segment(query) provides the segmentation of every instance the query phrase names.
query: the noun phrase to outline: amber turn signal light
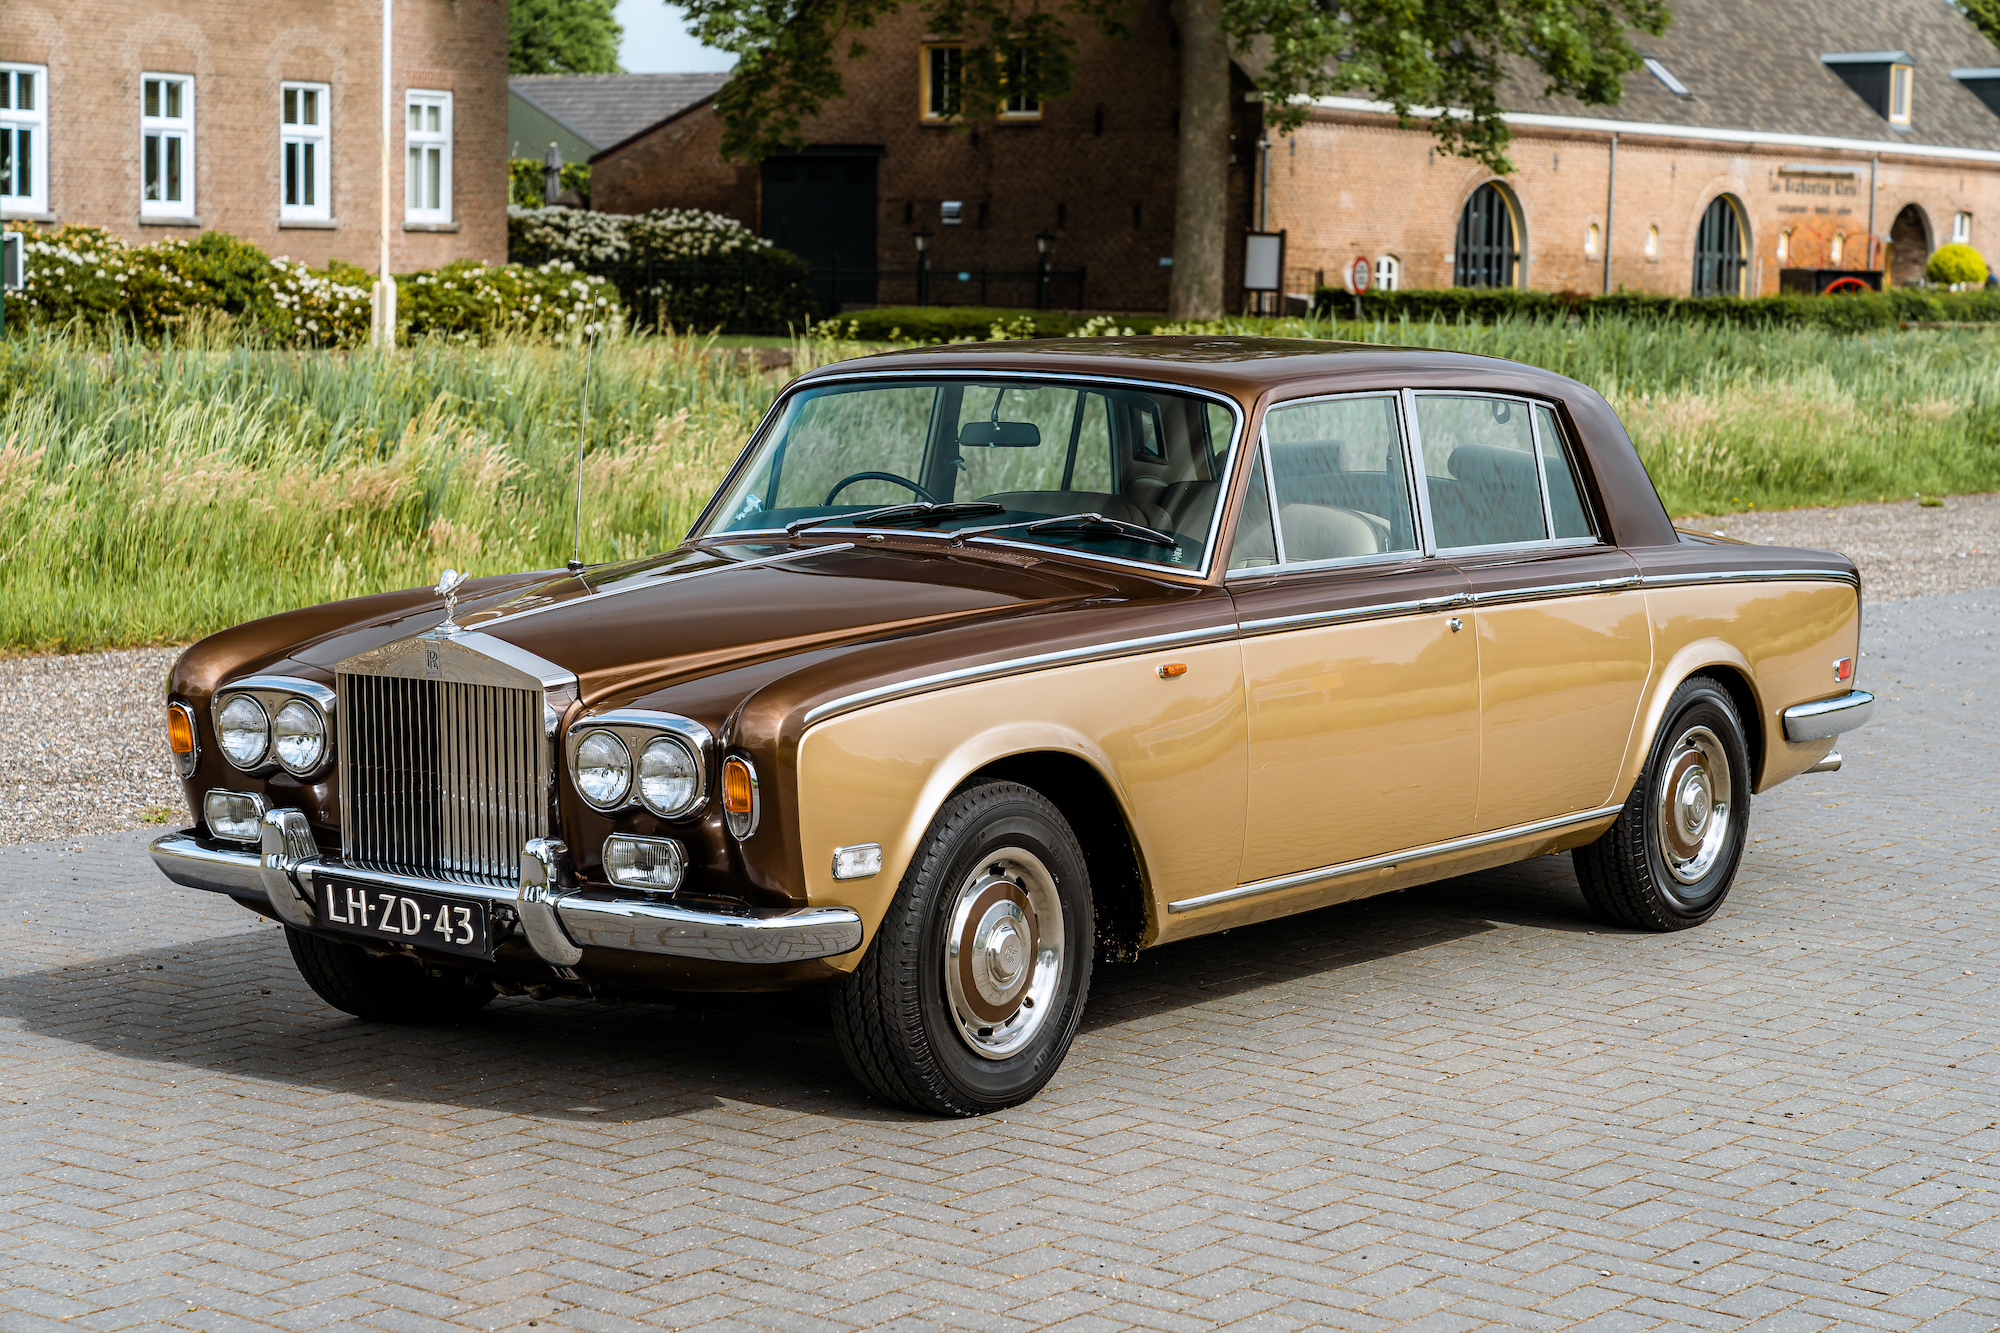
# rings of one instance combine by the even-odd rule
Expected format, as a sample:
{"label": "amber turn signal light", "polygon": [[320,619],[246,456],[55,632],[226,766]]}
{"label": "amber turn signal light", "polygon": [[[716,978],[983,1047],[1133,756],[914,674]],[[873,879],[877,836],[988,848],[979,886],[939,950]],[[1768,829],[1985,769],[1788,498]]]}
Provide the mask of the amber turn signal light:
{"label": "amber turn signal light", "polygon": [[752,812],[754,796],[754,780],[748,765],[739,758],[731,757],[725,763],[723,769],[723,796],[725,812],[744,817]]}
{"label": "amber turn signal light", "polygon": [[1188,669],[1186,664],[1178,663],[1162,665],[1156,669],[1158,676],[1163,679],[1177,678],[1186,674]]}
{"label": "amber turn signal light", "polygon": [[178,708],[170,708],[168,722],[170,749],[175,755],[188,755],[194,753],[194,738],[191,718],[185,710]]}

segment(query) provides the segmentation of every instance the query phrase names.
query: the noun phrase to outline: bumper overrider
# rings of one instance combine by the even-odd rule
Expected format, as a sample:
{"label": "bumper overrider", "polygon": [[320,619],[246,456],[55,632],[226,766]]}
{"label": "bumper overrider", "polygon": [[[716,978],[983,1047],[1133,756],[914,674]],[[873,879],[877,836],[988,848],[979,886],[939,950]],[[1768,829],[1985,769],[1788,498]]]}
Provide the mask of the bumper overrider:
{"label": "bumper overrider", "polygon": [[518,889],[464,883],[349,865],[317,848],[302,812],[279,808],[264,815],[260,849],[199,837],[194,829],[169,833],[151,842],[150,855],[167,878],[180,885],[268,903],[275,916],[300,929],[320,930],[314,875],[322,871],[352,882],[471,899],[512,909],[534,954],[561,975],[571,976],[587,948],[752,965],[796,963],[850,953],[861,945],[863,930],[859,914],[846,907],[820,907],[772,911],[696,909],[660,899],[576,885],[563,842],[537,838],[525,846]]}

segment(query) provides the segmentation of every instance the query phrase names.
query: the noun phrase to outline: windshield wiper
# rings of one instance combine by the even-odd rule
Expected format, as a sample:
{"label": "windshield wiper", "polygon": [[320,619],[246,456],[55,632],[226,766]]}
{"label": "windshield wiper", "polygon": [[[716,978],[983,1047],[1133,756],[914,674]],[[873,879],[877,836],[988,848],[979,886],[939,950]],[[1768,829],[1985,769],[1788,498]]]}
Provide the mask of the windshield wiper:
{"label": "windshield wiper", "polygon": [[1175,538],[1157,529],[1109,518],[1097,513],[1060,516],[959,530],[952,534],[952,545],[962,545],[967,538],[1018,528],[1031,533],[1047,531],[1067,531],[1080,536],[1105,539],[1134,540],[1179,549]]}
{"label": "windshield wiper", "polygon": [[833,522],[849,523],[899,521],[907,518],[952,517],[976,514],[1005,512],[1004,506],[990,501],[973,502],[907,502],[864,511],[823,515],[793,521],[785,526],[787,535],[795,535],[806,528]]}

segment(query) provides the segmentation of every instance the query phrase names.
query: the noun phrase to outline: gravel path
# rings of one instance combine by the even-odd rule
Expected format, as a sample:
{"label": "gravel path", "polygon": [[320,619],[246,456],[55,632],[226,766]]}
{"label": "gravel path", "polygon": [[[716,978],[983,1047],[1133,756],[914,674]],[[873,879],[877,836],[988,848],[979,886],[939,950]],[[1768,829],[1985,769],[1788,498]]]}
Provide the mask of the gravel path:
{"label": "gravel path", "polygon": [[[183,824],[187,813],[166,752],[160,684],[179,649],[163,648],[80,655],[0,660],[0,845],[135,828],[149,822]],[[1947,498],[1940,508],[1908,502],[1684,519],[1681,524],[1755,542],[1845,550],[1861,567],[1870,603],[2000,585],[2000,493]]]}

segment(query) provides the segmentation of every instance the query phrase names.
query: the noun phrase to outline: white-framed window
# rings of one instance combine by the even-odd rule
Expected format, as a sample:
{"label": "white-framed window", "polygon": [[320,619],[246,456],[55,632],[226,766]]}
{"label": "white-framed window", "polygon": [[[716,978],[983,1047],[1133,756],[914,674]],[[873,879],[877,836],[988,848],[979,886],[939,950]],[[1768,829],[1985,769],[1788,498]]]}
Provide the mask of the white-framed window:
{"label": "white-framed window", "polygon": [[1972,213],[1961,211],[1954,213],[1951,234],[1953,244],[1969,244],[1971,240],[1972,226]]}
{"label": "white-framed window", "polygon": [[0,209],[16,213],[47,213],[47,70],[46,66],[0,63]]}
{"label": "white-framed window", "polygon": [[452,220],[452,93],[440,91],[410,90],[406,95],[406,220],[412,222],[448,222]]}
{"label": "white-framed window", "polygon": [[1397,256],[1385,254],[1377,257],[1374,268],[1374,285],[1376,291],[1391,292],[1399,290],[1400,276],[1400,261]]}
{"label": "white-framed window", "polygon": [[280,219],[323,220],[331,219],[329,188],[330,128],[330,90],[326,84],[285,82],[280,85],[281,177],[280,181]]}
{"label": "white-framed window", "polygon": [[147,73],[141,75],[141,111],[142,217],[193,217],[195,212],[195,127],[194,82],[191,76]]}
{"label": "white-framed window", "polygon": [[1911,124],[1911,109],[1913,70],[1910,65],[1892,64],[1890,70],[1889,112],[1888,119],[1892,124],[1907,125]]}
{"label": "white-framed window", "polygon": [[[1002,118],[1020,120],[1040,119],[1042,112],[1041,105],[1037,99],[1017,93],[1011,93],[1003,99]],[[1025,81],[1030,69],[1027,52],[1015,52],[1008,68],[1007,84],[1017,86]]]}

